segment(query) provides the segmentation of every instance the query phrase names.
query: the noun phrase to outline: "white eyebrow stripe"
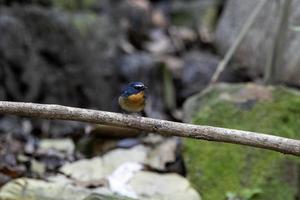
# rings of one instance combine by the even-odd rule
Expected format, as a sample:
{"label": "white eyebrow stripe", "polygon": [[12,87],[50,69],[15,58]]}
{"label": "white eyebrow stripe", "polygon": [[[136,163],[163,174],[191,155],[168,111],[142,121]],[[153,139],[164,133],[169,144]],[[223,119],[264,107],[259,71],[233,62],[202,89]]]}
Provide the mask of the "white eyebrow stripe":
{"label": "white eyebrow stripe", "polygon": [[142,84],[138,84],[134,85],[134,87],[144,87],[144,85]]}

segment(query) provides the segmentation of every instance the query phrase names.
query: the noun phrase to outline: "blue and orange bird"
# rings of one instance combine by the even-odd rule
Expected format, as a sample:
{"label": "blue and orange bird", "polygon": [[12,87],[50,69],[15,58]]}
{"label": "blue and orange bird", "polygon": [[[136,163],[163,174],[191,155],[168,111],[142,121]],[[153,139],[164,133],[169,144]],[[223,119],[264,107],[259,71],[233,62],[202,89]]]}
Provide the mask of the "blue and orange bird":
{"label": "blue and orange bird", "polygon": [[144,109],[146,102],[146,100],[145,91],[147,87],[141,82],[132,82],[128,84],[119,97],[119,104],[122,109],[128,112],[140,112]]}

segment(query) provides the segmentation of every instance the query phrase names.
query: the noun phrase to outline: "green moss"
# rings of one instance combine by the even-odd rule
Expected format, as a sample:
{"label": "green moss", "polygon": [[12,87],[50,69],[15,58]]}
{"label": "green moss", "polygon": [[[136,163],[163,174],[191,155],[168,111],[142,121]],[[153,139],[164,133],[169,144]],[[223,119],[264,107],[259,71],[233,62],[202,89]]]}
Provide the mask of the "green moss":
{"label": "green moss", "polygon": [[[290,200],[294,199],[297,191],[297,183],[290,181],[292,172],[299,161],[296,157],[284,155],[276,152],[236,145],[198,141],[189,139],[184,141],[184,152],[186,159],[186,164],[189,172],[188,177],[205,200],[226,199],[226,193],[235,194],[243,199],[251,199],[243,196],[243,191],[261,191],[250,198],[252,199],[268,199],[279,200],[281,199]],[[283,88],[277,88],[273,93],[272,100],[256,103],[250,110],[244,110],[230,102],[222,100],[210,99],[211,94],[204,95],[203,103],[201,109],[198,113],[193,122],[196,124],[208,125],[274,134],[294,138],[300,138],[300,96],[290,91]]]}

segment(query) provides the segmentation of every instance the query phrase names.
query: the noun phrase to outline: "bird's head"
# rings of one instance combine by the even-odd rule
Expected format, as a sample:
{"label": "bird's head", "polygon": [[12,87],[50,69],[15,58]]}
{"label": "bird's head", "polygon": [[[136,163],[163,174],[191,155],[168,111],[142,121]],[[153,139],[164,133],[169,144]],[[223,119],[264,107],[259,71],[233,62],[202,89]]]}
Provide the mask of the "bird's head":
{"label": "bird's head", "polygon": [[130,83],[129,83],[123,91],[122,94],[124,96],[128,96],[132,95],[137,94],[147,89],[147,87],[141,82],[132,82]]}

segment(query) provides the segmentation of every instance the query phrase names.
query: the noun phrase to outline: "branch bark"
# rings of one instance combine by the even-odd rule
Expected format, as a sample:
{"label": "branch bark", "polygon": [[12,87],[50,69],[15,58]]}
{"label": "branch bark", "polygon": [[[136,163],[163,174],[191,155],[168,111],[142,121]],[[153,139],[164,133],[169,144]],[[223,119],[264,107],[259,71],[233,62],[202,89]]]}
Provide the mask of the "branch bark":
{"label": "branch bark", "polygon": [[150,132],[158,133],[164,135],[176,136],[220,142],[232,143],[255,147],[277,151],[282,153],[300,156],[300,140],[286,138],[270,135],[246,131],[206,126],[201,126],[155,119],[110,112],[101,111],[63,106],[59,105],[41,104],[14,102],[0,101],[0,114],[10,114],[22,116],[61,120],[69,120],[100,124],[110,125],[120,127],[132,128]]}

